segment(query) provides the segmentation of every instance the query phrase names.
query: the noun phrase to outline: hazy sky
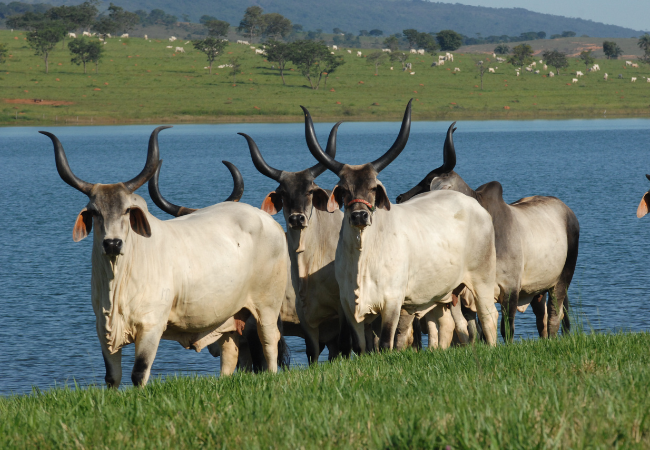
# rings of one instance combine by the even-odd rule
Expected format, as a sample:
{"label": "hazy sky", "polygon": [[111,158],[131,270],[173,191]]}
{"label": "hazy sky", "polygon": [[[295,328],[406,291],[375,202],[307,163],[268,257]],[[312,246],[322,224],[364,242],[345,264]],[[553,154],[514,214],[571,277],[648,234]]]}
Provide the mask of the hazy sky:
{"label": "hazy sky", "polygon": [[[608,24],[612,24],[645,31],[650,29],[650,0],[451,0],[451,2],[477,6],[494,7],[518,7],[537,12],[591,20]],[[441,0],[445,2],[450,0]]]}

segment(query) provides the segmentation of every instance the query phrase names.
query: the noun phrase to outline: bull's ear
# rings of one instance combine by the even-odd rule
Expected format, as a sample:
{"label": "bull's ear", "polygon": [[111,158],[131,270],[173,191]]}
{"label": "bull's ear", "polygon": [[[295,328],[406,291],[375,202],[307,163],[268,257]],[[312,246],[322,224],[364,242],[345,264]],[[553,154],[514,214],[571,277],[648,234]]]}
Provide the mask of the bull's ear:
{"label": "bull's ear", "polygon": [[151,237],[151,229],[148,221],[144,212],[140,208],[136,207],[130,207],[130,222],[132,230],[139,235],[147,238]]}
{"label": "bull's ear", "polygon": [[312,203],[315,208],[320,211],[328,211],[328,206],[329,196],[327,192],[320,187],[313,191],[312,195]]}
{"label": "bull's ear", "polygon": [[283,206],[282,199],[281,195],[274,191],[268,194],[265,198],[261,206],[261,209],[271,215],[275,215],[281,210]]}
{"label": "bull's ear", "polygon": [[328,199],[327,206],[327,211],[331,213],[335,212],[336,210],[340,209],[343,204],[342,194],[344,190],[340,186],[336,185]]}
{"label": "bull's ear", "polygon": [[648,213],[650,201],[650,192],[646,192],[643,197],[637,209],[637,213],[636,213],[638,218],[642,218],[644,216]]}
{"label": "bull's ear", "polygon": [[79,213],[73,228],[73,241],[78,242],[82,240],[88,236],[92,229],[92,213],[85,208]]}
{"label": "bull's ear", "polygon": [[384,209],[389,211],[391,207],[391,204],[385,189],[383,185],[379,184],[378,183],[376,192],[375,205],[377,208]]}

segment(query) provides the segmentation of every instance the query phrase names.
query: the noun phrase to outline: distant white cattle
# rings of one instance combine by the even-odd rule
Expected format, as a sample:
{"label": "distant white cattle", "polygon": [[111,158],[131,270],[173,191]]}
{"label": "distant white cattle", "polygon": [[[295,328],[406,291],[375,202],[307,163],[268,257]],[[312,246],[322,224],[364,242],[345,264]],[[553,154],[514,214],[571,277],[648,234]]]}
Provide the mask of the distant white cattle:
{"label": "distant white cattle", "polygon": [[630,65],[631,67],[632,63],[631,61],[627,61],[625,62],[626,66],[629,65]]}
{"label": "distant white cattle", "polygon": [[453,71],[455,72],[459,72],[461,71],[460,68],[456,67],[455,67]]}
{"label": "distant white cattle", "polygon": [[82,35],[85,36],[86,36],[90,37],[91,35],[89,32],[85,31],[83,31]]}
{"label": "distant white cattle", "polygon": [[637,78],[636,77],[632,77],[631,80],[631,82],[636,82],[637,80]]}
{"label": "distant white cattle", "polygon": [[174,52],[185,53],[184,48],[182,47],[176,47]]}
{"label": "distant white cattle", "polygon": [[148,37],[145,33],[144,38],[146,40],[148,40]]}
{"label": "distant white cattle", "polygon": [[410,72],[410,75],[415,75],[415,72]]}
{"label": "distant white cattle", "polygon": [[349,48],[347,51],[350,55],[352,52]]}
{"label": "distant white cattle", "polygon": [[68,37],[71,38],[75,38],[77,37],[75,33],[68,33]]}
{"label": "distant white cattle", "polygon": [[572,83],[577,83],[579,80],[577,78],[573,78],[572,81]]}
{"label": "distant white cattle", "polygon": [[255,52],[257,54],[265,54],[265,51],[261,49],[256,49]]}
{"label": "distant white cattle", "polygon": [[576,74],[577,77],[585,75],[580,71],[577,71]]}
{"label": "distant white cattle", "polygon": [[357,57],[362,57],[362,53],[361,51],[357,51]]}
{"label": "distant white cattle", "polygon": [[608,75],[609,74],[605,73],[603,78],[604,78],[605,81],[609,80],[608,79]]}
{"label": "distant white cattle", "polygon": [[417,54],[417,50],[415,49],[410,49],[410,53],[413,54]]}
{"label": "distant white cattle", "polygon": [[549,77],[554,77],[555,75],[555,73],[551,71],[550,73],[549,71]]}
{"label": "distant white cattle", "polygon": [[532,72],[532,68],[530,67],[526,67],[525,70],[529,72]]}
{"label": "distant white cattle", "polygon": [[120,37],[123,38],[129,38],[129,34],[127,33],[122,34]]}
{"label": "distant white cattle", "polygon": [[548,67],[545,63],[543,66],[544,71],[545,70],[549,69],[548,68]]}
{"label": "distant white cattle", "polygon": [[333,45],[332,48],[334,50],[338,50],[338,49],[337,45]]}
{"label": "distant white cattle", "polygon": [[540,74],[540,70],[535,70],[534,73],[536,74]]}
{"label": "distant white cattle", "polygon": [[171,49],[174,47],[172,46],[166,46],[167,49]]}
{"label": "distant white cattle", "polygon": [[637,68],[640,66],[638,64],[634,63],[632,65],[633,68]]}
{"label": "distant white cattle", "polygon": [[493,68],[488,68],[488,72],[491,73],[495,73],[495,69]]}
{"label": "distant white cattle", "polygon": [[387,48],[383,49],[382,48],[382,52],[384,52],[391,53],[391,49]]}
{"label": "distant white cattle", "polygon": [[171,36],[169,39],[170,42],[173,42],[177,40],[178,39],[174,36]]}
{"label": "distant white cattle", "polygon": [[417,52],[419,55],[423,55],[425,54],[425,50],[423,49],[418,49]]}

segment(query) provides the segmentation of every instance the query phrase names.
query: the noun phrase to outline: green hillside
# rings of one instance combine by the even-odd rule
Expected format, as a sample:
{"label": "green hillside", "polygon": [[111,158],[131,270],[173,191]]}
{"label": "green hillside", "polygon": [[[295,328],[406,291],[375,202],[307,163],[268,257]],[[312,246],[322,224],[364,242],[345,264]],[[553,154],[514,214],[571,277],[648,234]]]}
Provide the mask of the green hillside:
{"label": "green hillside", "polygon": [[[289,18],[292,22],[301,24],[307,30],[321,29],[330,33],[334,27],[357,34],[359,30],[381,29],[386,34],[399,32],[411,27],[425,32],[452,29],[468,36],[474,36],[480,32],[483,36],[498,35],[516,36],[527,31],[545,31],[548,36],[569,30],[576,32],[577,36],[586,35],[594,37],[628,37],[639,36],[641,32],[627,28],[580,19],[532,12],[521,8],[495,8],[479,7],[457,4],[399,0],[252,0],[248,1],[234,0],[193,0],[189,3],[172,0],[115,0],[112,2],[131,11],[142,9],[148,10],[159,8],[180,18],[186,13],[192,21],[198,21],[201,15],[208,14],[237,26],[246,7],[256,4],[264,8],[265,12],[277,12]],[[83,0],[26,0],[31,3],[78,4]],[[104,7],[108,7],[109,1],[103,1]]]}

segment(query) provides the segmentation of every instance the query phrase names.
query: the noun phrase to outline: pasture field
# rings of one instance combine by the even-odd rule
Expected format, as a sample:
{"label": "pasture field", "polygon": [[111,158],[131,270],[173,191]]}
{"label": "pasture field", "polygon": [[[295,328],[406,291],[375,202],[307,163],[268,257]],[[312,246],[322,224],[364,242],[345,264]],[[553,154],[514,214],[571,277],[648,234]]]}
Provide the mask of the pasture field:
{"label": "pasture field", "polygon": [[[346,61],[318,90],[310,89],[305,78],[295,70],[287,70],[283,87],[278,71],[247,46],[231,43],[225,54],[215,62],[212,75],[207,74],[205,57],[184,40],[109,39],[98,75],[91,64],[86,75],[81,67],[70,63],[70,53],[59,45],[50,57],[50,74],[45,74],[43,60],[27,47],[23,32],[0,30],[0,42],[8,44],[9,54],[6,62],[0,65],[0,125],[44,125],[183,122],[298,121],[302,119],[300,104],[307,106],[316,120],[398,120],[409,98],[415,98],[413,116],[416,120],[490,119],[528,119],[532,118],[646,116],[650,113],[650,67],[642,64],[637,68],[626,68],[623,60],[597,60],[603,70],[580,77],[578,84],[571,82],[576,70],[585,71],[585,67],[572,58],[570,67],[561,71],[561,75],[551,78],[525,72],[517,78],[513,66],[494,61],[491,55],[455,53],[455,61],[440,67],[431,67],[432,56],[411,55],[414,75],[402,71],[399,62],[386,62],[375,77],[373,66],[364,58],[356,57],[356,48],[349,54],[343,49]],[[482,58],[489,67],[498,67],[495,73],[485,73],[483,91],[474,62]],[[217,68],[238,55],[242,66],[234,81],[229,68]],[[184,47],[185,53],[173,53],[176,46]],[[602,75],[607,72],[610,80],[605,82]],[[548,48],[554,48],[554,41],[548,41]],[[365,56],[371,50],[361,49]]]}
{"label": "pasture field", "polygon": [[650,333],[622,333],[618,334],[575,334],[559,339],[522,341],[492,349],[483,345],[432,352],[395,352],[368,355],[348,361],[342,360],[305,369],[288,370],[277,374],[237,374],[229,378],[183,377],[155,380],[142,389],[128,387],[117,392],[95,387],[80,389],[58,388],[29,395],[0,398],[0,448],[8,448],[284,448],[496,448],[650,448]]}

